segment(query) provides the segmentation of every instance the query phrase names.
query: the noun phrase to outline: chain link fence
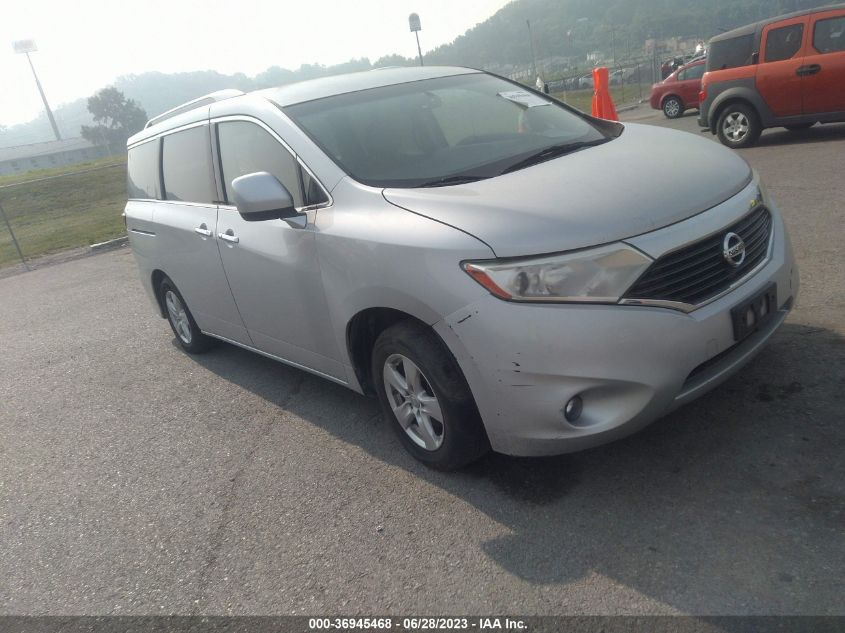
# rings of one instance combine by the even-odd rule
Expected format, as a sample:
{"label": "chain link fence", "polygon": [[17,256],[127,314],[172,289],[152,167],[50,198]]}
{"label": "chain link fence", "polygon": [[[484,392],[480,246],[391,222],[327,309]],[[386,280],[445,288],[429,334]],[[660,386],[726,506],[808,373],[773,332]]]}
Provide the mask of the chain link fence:
{"label": "chain link fence", "polygon": [[[666,51],[656,51],[653,55],[620,59],[615,62],[598,62],[595,66],[607,66],[609,70],[611,94],[617,107],[644,102],[649,98],[652,85],[661,81],[664,77],[663,66],[665,60],[677,58],[687,61],[692,56]],[[577,108],[590,111],[593,91],[592,68],[569,70],[551,70],[545,64],[539,63],[537,72],[543,80],[550,93],[565,102]],[[507,77],[535,87],[536,78],[531,68],[509,73]]]}
{"label": "chain link fence", "polygon": [[126,157],[112,157],[95,163],[83,164],[68,169],[0,178],[0,268],[18,263],[27,267],[44,256],[117,238],[126,234],[122,214],[126,198],[125,174],[126,170]]}

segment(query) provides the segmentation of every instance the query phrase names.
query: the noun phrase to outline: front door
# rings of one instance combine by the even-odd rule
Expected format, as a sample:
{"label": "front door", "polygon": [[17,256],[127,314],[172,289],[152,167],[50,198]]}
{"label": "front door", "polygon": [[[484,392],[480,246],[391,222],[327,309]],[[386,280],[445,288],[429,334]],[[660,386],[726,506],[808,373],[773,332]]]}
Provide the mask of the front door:
{"label": "front door", "polygon": [[684,69],[679,75],[679,79],[680,83],[679,88],[680,94],[685,106],[693,108],[698,106],[699,99],[699,95],[701,88],[701,80],[706,68],[704,63],[698,63]]}
{"label": "front door", "polygon": [[250,344],[250,339],[239,315],[225,276],[214,234],[218,214],[211,162],[208,124],[203,124],[165,135],[162,140],[163,201],[156,203],[153,215],[158,251],[163,270],[172,280],[184,298],[200,329],[245,344]]}
{"label": "front door", "polygon": [[760,52],[756,80],[757,89],[769,108],[776,117],[796,116],[802,114],[801,77],[798,72],[803,63],[803,44],[809,19],[806,15],[798,18],[780,21],[765,27],[762,33],[762,48]]}
{"label": "front door", "polygon": [[818,13],[811,20],[811,36],[803,64],[805,73],[802,80],[802,86],[804,113],[809,114],[838,112],[845,113],[845,8]]}
{"label": "front door", "polygon": [[290,191],[296,206],[300,208],[313,201],[305,199],[301,169],[296,159],[267,128],[251,120],[224,120],[216,124],[220,172],[222,176],[224,203],[220,206],[217,226],[220,254],[237,306],[255,347],[262,351],[344,381],[345,372],[341,363],[325,297],[317,255],[312,212],[307,228],[296,228],[279,219],[254,222],[245,222],[231,202],[231,181],[239,176],[260,171],[270,172]]}

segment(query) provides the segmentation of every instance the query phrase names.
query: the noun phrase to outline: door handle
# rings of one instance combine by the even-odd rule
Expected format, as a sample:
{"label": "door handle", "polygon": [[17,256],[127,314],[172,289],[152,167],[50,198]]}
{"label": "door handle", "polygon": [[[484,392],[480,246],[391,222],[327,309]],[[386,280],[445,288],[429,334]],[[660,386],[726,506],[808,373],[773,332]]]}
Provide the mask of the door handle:
{"label": "door handle", "polygon": [[198,234],[205,237],[209,237],[213,235],[213,231],[208,229],[206,224],[204,223],[199,226],[200,227],[195,227],[194,231]]}
{"label": "door handle", "polygon": [[822,67],[818,64],[807,65],[801,66],[797,68],[796,73],[799,76],[808,76],[816,74],[821,71]]}
{"label": "door handle", "polygon": [[229,243],[235,244],[239,242],[239,237],[235,236],[232,230],[228,229],[225,233],[218,233],[218,238]]}

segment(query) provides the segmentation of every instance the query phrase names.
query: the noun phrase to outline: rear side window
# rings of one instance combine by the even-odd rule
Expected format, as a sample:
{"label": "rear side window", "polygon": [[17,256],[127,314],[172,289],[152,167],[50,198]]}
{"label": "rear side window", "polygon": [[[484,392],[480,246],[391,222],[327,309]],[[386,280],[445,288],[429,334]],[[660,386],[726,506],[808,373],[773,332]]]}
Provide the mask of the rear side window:
{"label": "rear side window", "polygon": [[222,173],[227,202],[231,202],[231,184],[234,179],[247,174],[264,171],[274,175],[288,190],[293,198],[295,207],[304,206],[302,190],[299,179],[299,164],[286,148],[268,132],[259,125],[244,121],[231,121],[218,124],[217,129]]}
{"label": "rear side window", "polygon": [[722,70],[744,66],[751,64],[754,42],[754,38],[753,34],[748,34],[712,43],[708,56],[708,70]]}
{"label": "rear side window", "polygon": [[813,37],[813,47],[820,53],[828,53],[845,51],[845,16],[841,16],[829,19],[819,20],[815,25]]}
{"label": "rear side window", "polygon": [[128,199],[156,199],[158,191],[158,155],[159,141],[157,139],[132,148],[128,151],[127,174],[127,181]]}
{"label": "rear side window", "polygon": [[765,52],[765,62],[773,62],[791,59],[800,49],[802,44],[804,29],[804,24],[795,24],[770,30],[767,36]]}
{"label": "rear side window", "polygon": [[163,138],[162,156],[165,199],[169,200],[211,204],[216,197],[213,184],[207,126],[198,126],[168,135]]}

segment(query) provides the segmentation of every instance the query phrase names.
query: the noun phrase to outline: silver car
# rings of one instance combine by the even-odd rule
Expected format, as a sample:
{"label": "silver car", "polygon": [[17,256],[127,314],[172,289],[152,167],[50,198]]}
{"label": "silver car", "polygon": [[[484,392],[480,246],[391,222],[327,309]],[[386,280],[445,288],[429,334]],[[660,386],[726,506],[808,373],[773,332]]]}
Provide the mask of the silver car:
{"label": "silver car", "polygon": [[781,214],[743,158],[708,140],[668,129],[598,120],[506,79],[467,68],[393,68],[315,80],[247,94],[232,90],[212,94],[156,117],[129,141],[127,227],[145,289],[186,352],[201,353],[220,340],[263,354],[377,398],[406,449],[431,467],[456,468],[492,450],[514,455],[548,455],[578,450],[625,436],[718,385],[752,358],[784,320],[798,293],[798,274]]}

